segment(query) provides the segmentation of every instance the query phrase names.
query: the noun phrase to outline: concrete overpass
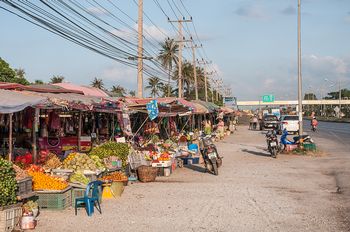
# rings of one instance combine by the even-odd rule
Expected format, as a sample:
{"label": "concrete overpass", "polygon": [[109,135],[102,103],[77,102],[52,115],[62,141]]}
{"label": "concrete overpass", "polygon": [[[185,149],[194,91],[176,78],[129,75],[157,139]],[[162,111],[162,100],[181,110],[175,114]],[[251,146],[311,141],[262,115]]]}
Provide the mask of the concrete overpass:
{"label": "concrete overpass", "polygon": [[[276,101],[268,103],[267,102],[257,101],[237,101],[237,106],[260,106],[258,105],[265,106],[271,106],[276,105],[280,106],[281,105],[298,105],[298,101],[296,100],[279,100],[281,101]],[[350,100],[326,100],[322,99],[324,100],[303,100],[302,103],[304,105],[340,105],[338,104],[345,105],[350,105]]]}

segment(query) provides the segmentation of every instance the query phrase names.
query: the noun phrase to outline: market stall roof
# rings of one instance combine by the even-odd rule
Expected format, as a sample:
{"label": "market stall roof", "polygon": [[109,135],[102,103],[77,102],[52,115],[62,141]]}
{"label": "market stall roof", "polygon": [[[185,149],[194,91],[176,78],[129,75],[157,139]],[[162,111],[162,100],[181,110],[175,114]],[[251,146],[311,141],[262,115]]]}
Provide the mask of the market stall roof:
{"label": "market stall roof", "polygon": [[59,83],[53,84],[53,85],[61,87],[65,89],[72,90],[80,91],[84,93],[83,94],[88,96],[103,97],[107,97],[109,96],[107,93],[100,89],[92,87],[86,86],[74,85],[76,84],[69,83],[63,82],[65,83]]}
{"label": "market stall roof", "polygon": [[[170,97],[168,98],[157,98],[159,111],[159,116],[162,117],[167,117],[179,115],[186,115],[191,114],[194,109],[195,106],[191,103],[183,99],[173,98],[174,97]],[[123,99],[125,103],[130,110],[132,110],[140,112],[147,112],[146,109],[146,104],[150,102],[152,100],[154,100],[154,98],[143,98],[127,97]]]}
{"label": "market stall roof", "polygon": [[196,114],[205,114],[209,113],[209,111],[206,107],[201,104],[196,102],[191,102],[195,105],[195,109],[193,113]]}
{"label": "market stall roof", "polygon": [[29,94],[43,97],[47,99],[47,102],[38,106],[41,108],[55,108],[59,107],[63,108],[80,110],[90,111],[107,112],[111,113],[120,110],[120,106],[117,102],[107,99],[100,97],[87,96],[79,94],[71,93],[61,93],[57,94],[53,93],[43,93],[22,91]]}
{"label": "market stall roof", "polygon": [[41,103],[45,103],[46,97],[36,96],[22,92],[13,91],[5,90],[0,89],[0,113],[4,114],[8,113],[12,113],[24,110],[25,108],[30,106],[34,106]]}
{"label": "market stall roof", "polygon": [[221,107],[220,106],[220,111],[221,111],[225,114],[230,114],[234,113],[234,110],[228,107],[223,107],[225,106]]}
{"label": "market stall roof", "polygon": [[192,102],[198,103],[207,108],[210,114],[211,113],[217,111],[221,108],[215,104],[211,102],[207,102],[199,100],[193,100]]}
{"label": "market stall roof", "polygon": [[24,90],[36,92],[55,93],[69,93],[84,94],[82,91],[72,90],[65,89],[58,86],[56,86],[48,84],[42,84],[32,85],[26,86],[21,84],[15,83],[0,82],[0,89],[13,90]]}

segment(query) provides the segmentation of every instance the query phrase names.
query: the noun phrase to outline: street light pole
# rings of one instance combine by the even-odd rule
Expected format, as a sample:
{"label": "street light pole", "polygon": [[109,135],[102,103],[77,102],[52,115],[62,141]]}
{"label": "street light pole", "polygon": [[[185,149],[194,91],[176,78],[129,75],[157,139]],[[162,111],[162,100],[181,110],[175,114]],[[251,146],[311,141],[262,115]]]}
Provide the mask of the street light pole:
{"label": "street light pole", "polygon": [[[302,85],[301,66],[301,8],[300,4],[301,6],[300,0],[298,0],[298,98],[299,118],[299,133],[300,139],[303,132],[303,118],[302,99]],[[300,142],[302,143],[303,141],[301,140]]]}

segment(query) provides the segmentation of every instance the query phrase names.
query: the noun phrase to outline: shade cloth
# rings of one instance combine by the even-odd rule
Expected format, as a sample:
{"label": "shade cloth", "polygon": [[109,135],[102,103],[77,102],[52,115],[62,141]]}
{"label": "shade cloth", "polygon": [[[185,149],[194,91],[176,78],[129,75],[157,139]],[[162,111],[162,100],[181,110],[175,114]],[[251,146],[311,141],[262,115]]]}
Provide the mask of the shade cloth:
{"label": "shade cloth", "polygon": [[5,114],[9,113],[13,113],[21,111],[28,107],[37,105],[38,104],[46,102],[46,98],[41,96],[37,96],[20,92],[15,91],[3,90],[0,89],[0,113]]}

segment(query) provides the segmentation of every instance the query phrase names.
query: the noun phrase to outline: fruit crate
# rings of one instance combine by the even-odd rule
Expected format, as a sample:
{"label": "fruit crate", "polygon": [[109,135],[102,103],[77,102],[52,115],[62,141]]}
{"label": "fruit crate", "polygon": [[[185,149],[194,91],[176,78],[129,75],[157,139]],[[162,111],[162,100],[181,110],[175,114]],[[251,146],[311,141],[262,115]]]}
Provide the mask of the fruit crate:
{"label": "fruit crate", "polygon": [[13,231],[18,224],[19,224],[20,218],[22,215],[22,204],[20,203],[16,204],[15,204],[3,207],[1,208],[0,206],[0,231],[9,232]]}
{"label": "fruit crate", "polygon": [[[86,189],[84,188],[73,188],[72,191],[72,195],[71,193],[72,198],[71,203],[72,201],[72,207],[75,207],[75,199],[78,198],[84,197],[84,196]],[[99,192],[100,192],[99,197],[99,201],[101,205],[102,202],[102,187]]]}
{"label": "fruit crate", "polygon": [[60,191],[37,191],[36,193],[37,197],[37,201],[40,209],[57,210],[63,210],[72,205],[72,194],[71,187],[69,187],[65,189]]}
{"label": "fruit crate", "polygon": [[28,177],[18,181],[17,180],[18,188],[16,195],[21,199],[28,198],[25,196],[32,196],[33,192],[32,185],[32,177]]}

